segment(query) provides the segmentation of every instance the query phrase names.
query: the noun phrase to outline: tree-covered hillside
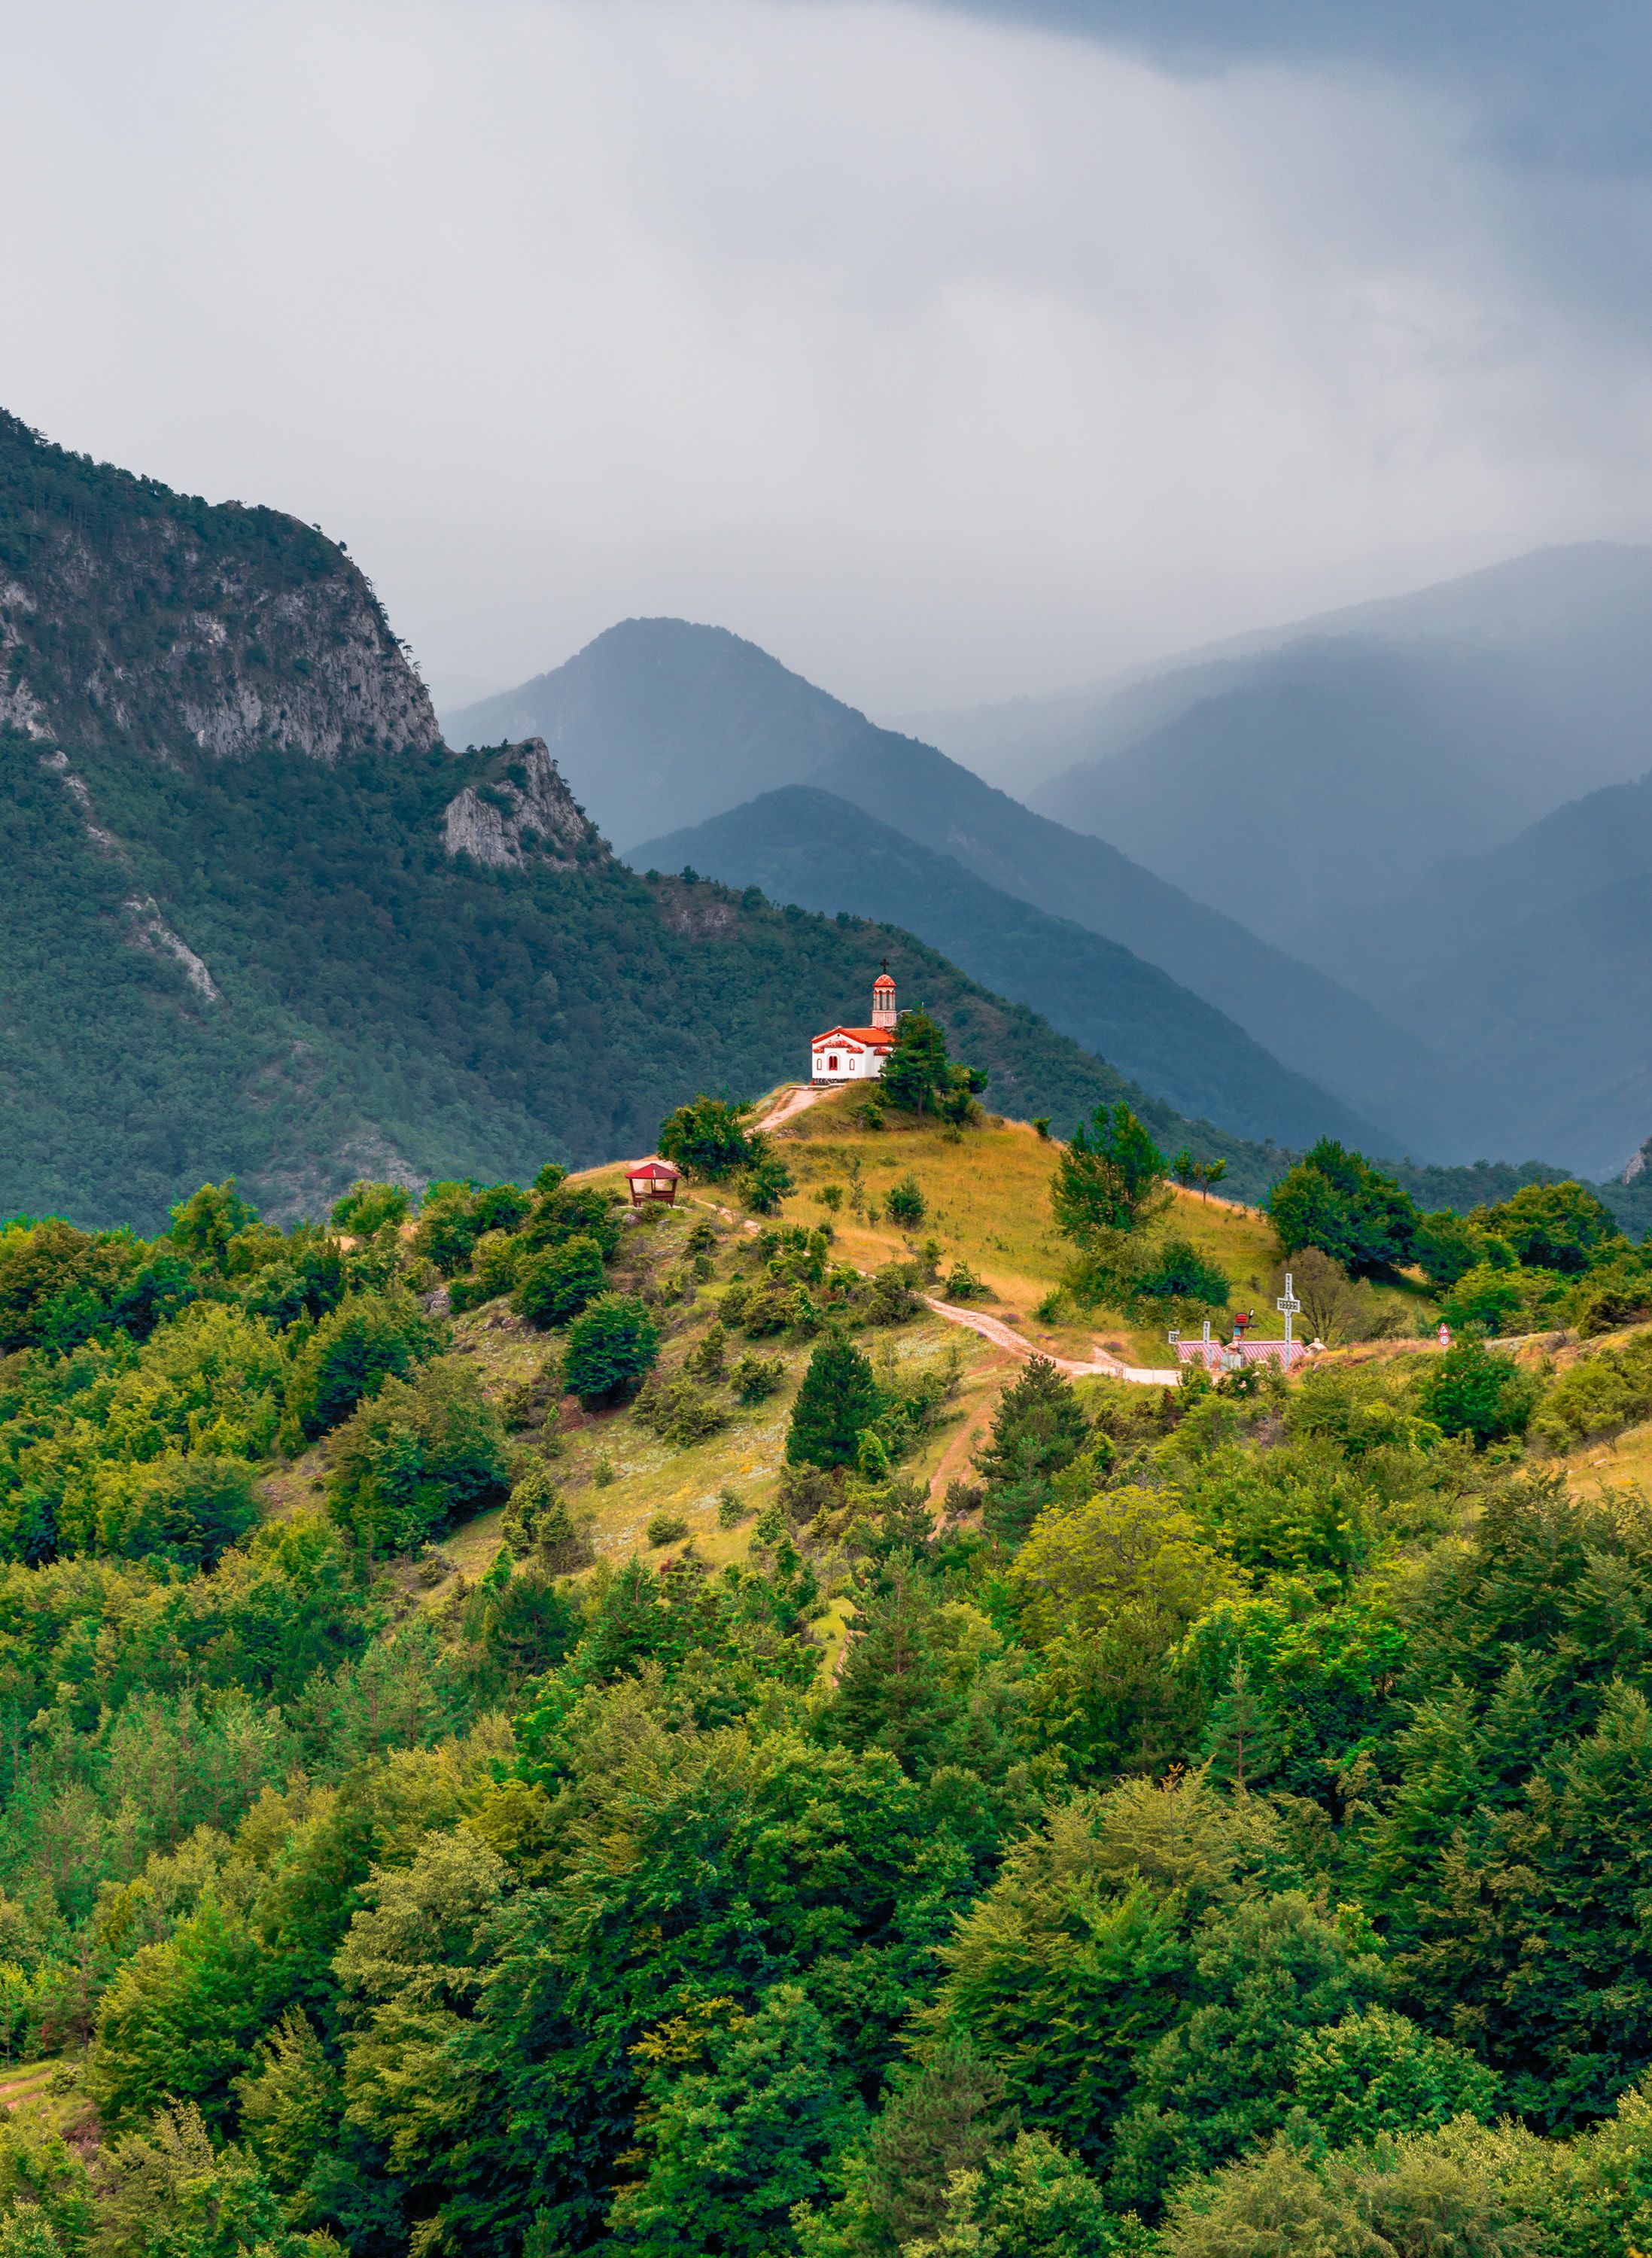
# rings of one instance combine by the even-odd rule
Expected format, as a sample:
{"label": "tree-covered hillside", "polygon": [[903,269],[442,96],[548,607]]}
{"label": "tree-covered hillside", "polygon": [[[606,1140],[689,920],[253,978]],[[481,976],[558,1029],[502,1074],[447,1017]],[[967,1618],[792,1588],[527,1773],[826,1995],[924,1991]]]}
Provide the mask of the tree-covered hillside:
{"label": "tree-covered hillside", "polygon": [[[1549,1370],[1483,1346],[1144,1389],[937,1344],[921,1246],[864,1275],[842,1260],[832,1208],[748,1231],[739,1177],[640,1223],[552,1168],[527,1186],[356,1187],[330,1230],[271,1231],[226,1187],[204,1187],[152,1242],[49,1225],[0,1230],[0,2252],[32,2258],[1620,2258],[1652,2242],[1652,1954],[1643,1908],[1652,1809],[1652,1546],[1641,1506],[1581,1462],[1652,1409],[1652,1335],[1606,1341]],[[627,1532],[601,1511],[620,1458],[694,1505]]]}
{"label": "tree-covered hillside", "polygon": [[[535,851],[519,864],[491,868],[446,849],[443,819],[463,788],[508,792],[501,759],[409,750],[328,764],[279,749],[186,767],[96,753],[73,769],[109,847],[89,835],[83,804],[34,742],[1,741],[8,847],[4,870],[0,1208],[152,1225],[190,1181],[236,1172],[280,1212],[317,1212],[364,1168],[406,1178],[529,1172],[548,1153],[576,1166],[648,1148],[662,1115],[696,1085],[752,1095],[803,1069],[817,1028],[862,1011],[883,958],[991,1073],[994,1104],[1067,1125],[1127,1087],[1121,1076],[1023,1008],[1004,1005],[898,930],[776,910],[759,895],[664,878],[651,885],[615,863],[585,826],[582,860]],[[1232,1181],[1258,1196],[1283,1157],[1188,1124],[1141,1099],[1163,1135],[1228,1156]],[[203,967],[212,994],[157,940],[145,903]]]}

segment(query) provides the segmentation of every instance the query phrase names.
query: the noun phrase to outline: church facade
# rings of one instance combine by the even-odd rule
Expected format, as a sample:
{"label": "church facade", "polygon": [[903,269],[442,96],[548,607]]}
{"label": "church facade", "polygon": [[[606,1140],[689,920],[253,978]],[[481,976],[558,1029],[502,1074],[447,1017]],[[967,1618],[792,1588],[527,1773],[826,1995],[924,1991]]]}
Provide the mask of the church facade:
{"label": "church facade", "polygon": [[819,1087],[878,1078],[895,1040],[897,1019],[895,983],[885,969],[874,983],[870,1025],[856,1026],[839,1026],[814,1037],[812,1046],[812,1083]]}

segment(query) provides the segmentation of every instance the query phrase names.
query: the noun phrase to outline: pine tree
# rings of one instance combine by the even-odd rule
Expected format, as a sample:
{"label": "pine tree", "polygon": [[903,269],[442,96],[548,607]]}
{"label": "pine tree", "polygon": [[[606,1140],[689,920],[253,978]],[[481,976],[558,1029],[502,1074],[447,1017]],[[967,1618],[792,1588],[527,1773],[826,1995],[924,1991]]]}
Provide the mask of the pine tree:
{"label": "pine tree", "polygon": [[869,1360],[840,1331],[828,1334],[814,1350],[792,1411],[785,1452],[789,1464],[809,1464],[826,1468],[856,1465],[860,1438],[883,1409],[882,1396]]}
{"label": "pine tree", "polygon": [[1053,1495],[1052,1478],[1078,1458],[1089,1438],[1089,1425],[1073,1388],[1050,1360],[1035,1357],[1000,1399],[988,1442],[974,1461],[988,1484],[984,1524],[1001,1537],[1018,1539]]}

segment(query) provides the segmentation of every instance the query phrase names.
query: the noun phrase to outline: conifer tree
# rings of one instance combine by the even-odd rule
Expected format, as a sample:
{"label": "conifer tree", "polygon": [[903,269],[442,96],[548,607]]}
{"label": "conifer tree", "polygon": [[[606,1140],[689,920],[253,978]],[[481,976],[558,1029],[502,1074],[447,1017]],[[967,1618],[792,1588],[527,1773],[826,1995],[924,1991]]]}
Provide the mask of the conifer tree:
{"label": "conifer tree", "polygon": [[790,1464],[811,1464],[823,1468],[856,1465],[861,1435],[871,1425],[883,1405],[870,1361],[841,1332],[829,1333],[814,1350],[794,1406],[786,1445],[786,1459]]}

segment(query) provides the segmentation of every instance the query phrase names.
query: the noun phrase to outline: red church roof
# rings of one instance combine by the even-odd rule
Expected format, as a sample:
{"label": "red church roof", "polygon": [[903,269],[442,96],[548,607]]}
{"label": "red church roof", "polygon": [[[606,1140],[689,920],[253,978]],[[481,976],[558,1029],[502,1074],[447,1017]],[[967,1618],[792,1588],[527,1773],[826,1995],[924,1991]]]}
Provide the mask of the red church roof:
{"label": "red church roof", "polygon": [[879,1049],[892,1048],[896,1032],[891,1028],[838,1026],[813,1038],[812,1047],[817,1048],[833,1041],[851,1041]]}

